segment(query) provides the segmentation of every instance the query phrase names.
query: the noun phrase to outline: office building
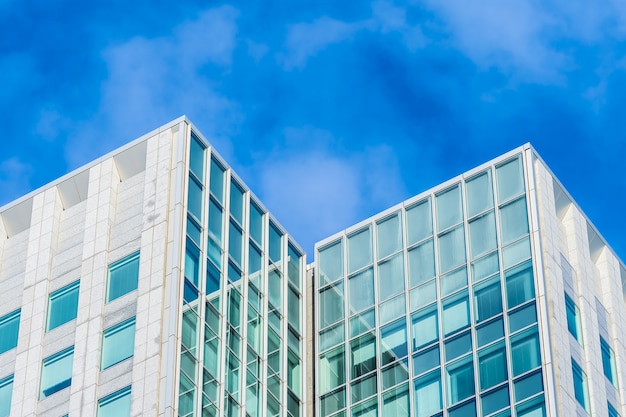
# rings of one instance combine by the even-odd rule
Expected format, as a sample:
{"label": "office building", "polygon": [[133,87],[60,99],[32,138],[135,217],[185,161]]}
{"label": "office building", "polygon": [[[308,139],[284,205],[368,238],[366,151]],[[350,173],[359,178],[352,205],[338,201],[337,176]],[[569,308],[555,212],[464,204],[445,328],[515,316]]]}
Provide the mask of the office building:
{"label": "office building", "polygon": [[184,116],[15,201],[0,209],[0,416],[229,416],[344,417],[351,416],[470,417],[625,416],[626,310],[624,304],[625,267],[530,145],[525,145],[321,241],[315,246],[314,261],[307,266],[304,252],[194,126]]}

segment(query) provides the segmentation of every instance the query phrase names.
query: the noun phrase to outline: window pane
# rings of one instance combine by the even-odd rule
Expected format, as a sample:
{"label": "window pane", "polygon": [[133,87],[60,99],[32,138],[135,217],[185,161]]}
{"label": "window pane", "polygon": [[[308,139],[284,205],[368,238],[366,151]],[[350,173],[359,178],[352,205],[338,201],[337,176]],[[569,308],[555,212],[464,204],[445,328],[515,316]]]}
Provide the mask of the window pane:
{"label": "window pane", "polygon": [[503,321],[501,317],[496,320],[492,321],[477,328],[476,335],[477,333],[477,339],[478,347],[481,347],[501,338],[504,337],[504,332]]}
{"label": "window pane", "polygon": [[222,243],[222,237],[223,233],[222,224],[223,219],[222,210],[216,202],[212,198],[209,203],[209,217],[208,221],[209,227],[209,236],[217,242],[221,247]]}
{"label": "window pane", "polygon": [[121,260],[114,263],[109,266],[109,278],[106,301],[109,302],[128,293],[137,289],[139,270],[139,251]]}
{"label": "window pane", "polygon": [[412,317],[412,328],[413,350],[416,350],[435,341],[439,338],[438,323],[437,310],[436,305],[413,314]]}
{"label": "window pane", "polygon": [[461,195],[460,187],[457,184],[456,186],[437,195],[436,200],[437,225],[438,231],[441,231],[460,222],[463,218],[462,214]]}
{"label": "window pane", "polygon": [[414,397],[415,401],[416,417],[429,417],[436,413],[442,409],[442,400],[441,395],[442,391],[440,374],[438,371],[415,380],[415,390]]}
{"label": "window pane", "polygon": [[441,276],[440,280],[441,292],[441,296],[445,296],[454,292],[462,288],[467,286],[467,270],[465,266],[461,268]]}
{"label": "window pane", "polygon": [[188,210],[196,219],[201,220],[202,218],[203,192],[201,184],[197,182],[194,178],[190,176],[188,186]]}
{"label": "window pane", "polygon": [[250,235],[258,244],[262,246],[264,242],[263,239],[263,213],[261,209],[255,204],[251,200],[250,205],[250,221],[249,219],[250,227]]}
{"label": "window pane", "polygon": [[510,402],[509,391],[508,385],[503,387],[482,396],[482,403],[483,415],[487,415],[508,406]]}
{"label": "window pane", "polygon": [[565,300],[567,317],[567,321],[568,329],[572,336],[580,343],[582,342],[582,336],[580,320],[580,314],[578,308],[575,304],[573,300],[565,293]]}
{"label": "window pane", "polygon": [[242,237],[242,230],[231,221],[229,229],[229,241],[228,245],[230,258],[231,257],[239,267],[240,265],[241,267],[243,258],[242,249],[243,244]]}
{"label": "window pane", "polygon": [[451,269],[462,264],[466,261],[464,229],[462,225],[441,235],[438,240],[439,260],[439,269],[440,273],[446,272]]}
{"label": "window pane", "polygon": [[374,276],[372,268],[369,268],[351,277],[348,279],[349,290],[350,312],[353,313],[365,309],[374,305]]}
{"label": "window pane", "polygon": [[508,309],[534,298],[535,295],[534,288],[532,265],[530,261],[509,270],[505,272],[506,280],[507,301]]}
{"label": "window pane", "polygon": [[497,167],[496,170],[498,193],[498,198],[499,202],[505,201],[523,192],[524,190],[524,185],[522,169],[521,158],[519,157]]}
{"label": "window pane", "polygon": [[13,375],[9,376],[0,380],[0,417],[9,417],[10,413],[12,396],[13,382]]}
{"label": "window pane", "polygon": [[404,385],[387,392],[383,396],[383,403],[382,416],[409,416],[409,397],[408,386]]}
{"label": "window pane", "polygon": [[533,333],[528,336],[523,335],[517,338],[511,344],[511,359],[513,371],[513,376],[517,376],[523,373],[540,366],[541,362],[539,347],[539,341],[537,333]]}
{"label": "window pane", "polygon": [[479,354],[479,364],[480,386],[480,390],[485,390],[498,384],[505,381],[507,377],[506,353],[503,344],[499,343],[500,348],[495,349],[491,348],[487,351]]}
{"label": "window pane", "polygon": [[448,393],[448,405],[452,405],[474,394],[474,379],[473,364],[471,360],[464,360],[448,366],[446,370]]}
{"label": "window pane", "polygon": [[190,170],[195,174],[198,179],[203,180],[204,170],[204,155],[205,147],[201,143],[199,139],[192,133],[191,137],[190,150]]}
{"label": "window pane", "polygon": [[533,304],[528,305],[509,313],[509,331],[512,333],[517,331],[532,324],[537,322],[537,317],[534,302]]}
{"label": "window pane", "polygon": [[270,222],[269,237],[269,257],[272,262],[277,263],[282,259],[282,244],[281,246],[282,238],[282,234],[276,226]]}
{"label": "window pane", "polygon": [[343,321],[337,324],[320,332],[319,341],[319,345],[320,351],[324,351],[336,345],[345,340],[345,326]]}
{"label": "window pane", "polygon": [[[351,417],[378,417],[378,405],[377,400],[378,399],[374,398],[366,402],[362,403],[352,407],[352,412]],[[361,399],[359,396],[358,400],[353,399],[353,402],[357,401]]]}
{"label": "window pane", "polygon": [[199,278],[200,272],[200,261],[199,257],[200,253],[199,250],[191,241],[187,240],[186,250],[185,255],[185,272],[184,270],[185,277],[197,287],[198,287]]}
{"label": "window pane", "polygon": [[529,236],[511,244],[503,248],[502,253],[503,263],[503,267],[506,268],[518,264],[523,261],[531,257],[531,252]]}
{"label": "window pane", "polygon": [[71,382],[73,359],[73,345],[72,347],[49,357],[43,360],[43,364],[41,380],[40,400],[70,386]]}
{"label": "window pane", "polygon": [[406,324],[404,318],[386,326],[381,329],[381,351],[382,365],[385,365],[394,361],[395,360],[403,358],[407,355],[407,343]]}
{"label": "window pane", "polygon": [[474,259],[480,255],[491,251],[497,248],[496,235],[496,231],[495,218],[492,210],[469,223],[470,246],[471,254],[471,258]]}
{"label": "window pane", "polygon": [[524,377],[515,381],[514,386],[514,395],[517,402],[543,391],[543,386],[542,375],[541,371],[531,374]]}
{"label": "window pane", "polygon": [[432,216],[430,199],[428,199],[411,207],[406,210],[407,227],[407,244],[410,245],[423,239],[433,234],[432,225]]}
{"label": "window pane", "polygon": [[21,310],[17,310],[0,318],[0,354],[17,347],[19,328]]}
{"label": "window pane", "polygon": [[574,391],[576,400],[587,410],[588,403],[587,398],[587,385],[586,376],[578,364],[572,359],[572,370],[574,386]]}
{"label": "window pane", "polygon": [[615,377],[616,375],[615,360],[615,356],[612,350],[607,342],[601,337],[600,339],[602,356],[603,371],[606,378],[614,385],[616,385],[616,381]]}
{"label": "window pane", "polygon": [[403,253],[400,253],[382,262],[378,266],[379,296],[379,301],[381,301],[398,294],[404,291],[405,287],[404,270]]}
{"label": "window pane", "polygon": [[[346,400],[345,397],[345,387],[332,393],[323,396],[320,401],[321,405],[321,411],[323,416],[329,415],[345,407]],[[343,413],[338,413],[332,417],[343,417],[346,415]]]}
{"label": "window pane", "polygon": [[320,324],[322,328],[334,323],[344,317],[343,301],[344,299],[343,283],[339,283],[320,292],[319,301],[320,299]]}
{"label": "window pane", "polygon": [[369,265],[373,262],[372,253],[372,246],[371,231],[369,227],[348,237],[348,273],[350,273],[368,265]]}
{"label": "window pane", "polygon": [[472,342],[471,333],[467,332],[465,334],[449,339],[445,342],[445,358],[446,362],[453,360],[471,351],[472,349]]}
{"label": "window pane", "polygon": [[353,337],[374,328],[376,324],[376,320],[375,313],[374,309],[368,311],[351,318],[349,322],[349,331],[350,337]]}
{"label": "window pane", "polygon": [[237,220],[240,225],[243,225],[244,211],[244,207],[243,203],[244,197],[244,191],[235,181],[231,180],[230,197],[230,212],[232,217]]}
{"label": "window pane", "polygon": [[301,303],[300,296],[297,291],[294,290],[293,286],[288,285],[288,319],[289,323],[296,331],[300,331],[300,305]]}
{"label": "window pane", "polygon": [[378,259],[381,259],[401,249],[402,245],[402,234],[400,216],[396,214],[378,223],[377,224],[377,249]]}
{"label": "window pane", "polygon": [[472,217],[475,215],[493,207],[493,198],[491,174],[491,170],[487,170],[487,171],[474,177],[466,182],[466,193],[468,217]]}
{"label": "window pane", "polygon": [[131,406],[131,388],[129,385],[128,387],[102,398],[98,402],[98,417],[121,417],[130,416]]}
{"label": "window pane", "polygon": [[506,244],[524,235],[528,234],[529,230],[526,202],[526,198],[521,198],[500,208],[500,220],[502,243]]}
{"label": "window pane", "polygon": [[415,310],[430,303],[437,299],[437,290],[436,281],[434,279],[430,281],[415,288],[410,291],[410,306],[411,310]]}
{"label": "window pane", "polygon": [[429,240],[412,249],[408,253],[409,273],[410,287],[414,286],[435,276],[435,261],[433,240],[429,238]]}
{"label": "window pane", "polygon": [[354,340],[350,343],[351,349],[351,378],[354,379],[359,377],[375,369],[376,369],[376,338],[370,334],[369,335],[365,335]]}
{"label": "window pane", "polygon": [[501,313],[502,311],[502,297],[499,278],[498,276],[496,280],[490,280],[488,284],[475,287],[474,293],[475,295],[475,304],[476,308],[475,315],[476,322],[482,321]]}
{"label": "window pane", "polygon": [[211,158],[210,181],[210,191],[218,201],[222,204],[224,203],[224,169],[215,159]]}
{"label": "window pane", "polygon": [[465,297],[446,302],[443,309],[443,328],[446,335],[450,334],[469,325],[469,305],[467,297],[466,295]]}
{"label": "window pane", "polygon": [[320,392],[325,393],[342,384],[345,383],[345,363],[344,350],[343,345],[339,347],[321,355],[320,356],[320,373],[319,377],[320,387]]}
{"label": "window pane", "polygon": [[352,383],[351,389],[352,395],[352,402],[356,402],[369,397],[377,393],[377,382],[376,373],[374,373],[358,381]]}
{"label": "window pane", "polygon": [[498,252],[496,251],[490,254],[471,263],[472,275],[472,280],[476,282],[493,274],[499,271],[499,267]]}
{"label": "window pane", "polygon": [[319,282],[320,286],[324,285],[327,283],[332,282],[343,276],[343,258],[342,241],[340,240],[319,250],[319,270],[320,278]]}
{"label": "window pane", "polygon": [[201,228],[198,223],[194,220],[192,216],[188,215],[187,218],[187,225],[186,223],[187,228],[186,232],[188,237],[193,240],[196,245],[199,246],[201,245]]}
{"label": "window pane", "polygon": [[[102,358],[101,369],[105,369],[133,356],[134,352],[135,326],[135,319],[134,317],[104,331],[102,350]],[[196,348],[195,343],[189,347]]]}
{"label": "window pane", "polygon": [[301,266],[302,256],[289,242],[288,249],[288,276],[290,281],[299,289],[301,284]]}
{"label": "window pane", "polygon": [[206,285],[206,294],[211,295],[219,291],[220,287],[221,279],[221,274],[219,270],[211,262],[207,262]]}

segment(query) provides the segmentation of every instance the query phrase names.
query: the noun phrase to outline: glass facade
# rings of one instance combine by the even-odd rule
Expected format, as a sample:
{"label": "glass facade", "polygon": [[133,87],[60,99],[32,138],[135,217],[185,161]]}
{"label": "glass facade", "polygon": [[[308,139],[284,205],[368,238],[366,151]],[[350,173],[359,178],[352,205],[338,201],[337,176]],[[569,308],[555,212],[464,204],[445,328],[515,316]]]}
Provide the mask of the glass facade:
{"label": "glass facade", "polygon": [[360,416],[409,415],[421,417],[438,416],[480,416],[545,415],[540,347],[535,298],[535,283],[522,155],[518,155],[447,186],[332,240],[326,241],[316,248],[317,274],[316,284],[317,360],[316,408],[318,416]]}
{"label": "glass facade", "polygon": [[303,415],[304,384],[303,361],[303,306],[304,258],[301,252],[232,172],[197,135],[192,133],[190,140],[187,204],[187,234],[184,264],[184,284],[178,406],[180,416],[287,416],[298,417]]}

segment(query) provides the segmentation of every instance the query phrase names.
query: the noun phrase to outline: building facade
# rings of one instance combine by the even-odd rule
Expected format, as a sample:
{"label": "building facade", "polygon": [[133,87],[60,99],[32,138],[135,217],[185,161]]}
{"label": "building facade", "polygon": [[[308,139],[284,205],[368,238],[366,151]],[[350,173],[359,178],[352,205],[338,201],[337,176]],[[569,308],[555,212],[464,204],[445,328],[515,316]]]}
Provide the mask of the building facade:
{"label": "building facade", "polygon": [[352,416],[469,417],[624,416],[626,340],[626,310],[624,304],[625,267],[529,144],[525,145],[315,244],[314,262],[307,266],[304,252],[187,119],[182,117],[0,209],[0,416],[251,416]]}

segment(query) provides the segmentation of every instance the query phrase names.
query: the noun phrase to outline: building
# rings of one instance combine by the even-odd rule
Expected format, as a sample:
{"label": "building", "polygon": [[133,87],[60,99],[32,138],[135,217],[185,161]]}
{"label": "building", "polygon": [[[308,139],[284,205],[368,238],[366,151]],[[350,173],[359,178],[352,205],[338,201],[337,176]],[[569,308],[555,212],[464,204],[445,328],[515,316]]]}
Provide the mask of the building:
{"label": "building", "polygon": [[304,253],[186,118],[178,119],[0,209],[0,416],[211,416],[224,409],[224,415],[236,416],[243,407],[249,416],[302,416],[306,370],[305,322],[303,312],[305,265]]}
{"label": "building", "polygon": [[315,245],[314,262],[307,266],[304,252],[187,119],[182,117],[0,209],[0,416],[291,416],[529,417],[566,416],[625,416],[626,312],[624,301],[626,269],[530,145],[525,145],[328,238]]}
{"label": "building", "polygon": [[316,245],[315,301],[316,305],[316,416],[433,416],[466,417],[615,416],[624,415],[626,364],[626,311],[624,302],[626,269],[530,145],[526,145],[330,237]]}

